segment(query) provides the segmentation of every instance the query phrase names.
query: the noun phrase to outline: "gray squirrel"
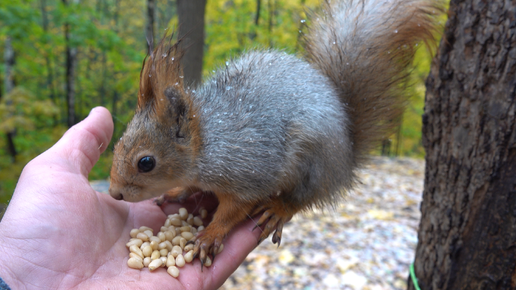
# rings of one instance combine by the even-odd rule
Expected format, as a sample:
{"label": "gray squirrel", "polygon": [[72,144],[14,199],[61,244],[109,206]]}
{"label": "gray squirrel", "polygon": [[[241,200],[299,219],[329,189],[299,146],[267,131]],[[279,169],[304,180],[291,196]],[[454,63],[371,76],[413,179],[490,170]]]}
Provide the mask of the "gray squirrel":
{"label": "gray squirrel", "polygon": [[180,59],[183,53],[177,45],[163,40],[143,63],[137,109],[123,136],[115,147],[109,192],[113,198],[134,202],[166,194],[168,198],[183,200],[197,191],[212,192],[220,202],[210,224],[194,238],[194,254],[204,263],[208,255],[215,255],[228,232],[239,223],[254,215],[264,212],[256,224],[263,227],[260,242],[273,232],[272,241],[280,245],[283,225],[297,212],[336,204],[357,182],[357,171],[365,165],[369,151],[390,134],[402,112],[408,95],[403,88],[417,45],[421,42],[432,43],[438,27],[436,17],[440,10],[438,1],[422,0],[335,0],[324,3],[322,12],[312,15],[305,39],[306,59],[301,59],[278,50],[255,50],[229,61],[201,86],[190,90],[184,88]]}

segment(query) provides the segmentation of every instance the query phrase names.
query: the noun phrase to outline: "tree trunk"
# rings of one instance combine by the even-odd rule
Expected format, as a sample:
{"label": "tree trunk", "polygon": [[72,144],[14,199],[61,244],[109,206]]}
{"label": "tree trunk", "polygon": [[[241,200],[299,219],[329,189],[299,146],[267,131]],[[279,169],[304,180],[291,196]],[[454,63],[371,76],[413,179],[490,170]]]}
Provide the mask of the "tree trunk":
{"label": "tree trunk", "polygon": [[[65,53],[66,53],[66,92],[67,114],[67,124],[69,128],[73,126],[76,122],[75,101],[75,74],[77,62],[77,48],[71,46],[70,41],[71,36],[70,27],[70,23],[64,23],[64,30],[66,45]],[[62,0],[64,5],[68,5],[67,0]]]}
{"label": "tree trunk", "polygon": [[[452,0],[444,37],[427,81],[427,90],[423,120],[423,144],[426,151],[425,184],[421,209],[422,213],[414,266],[420,289],[516,289],[516,121],[515,117],[516,71],[516,2],[504,0],[478,1]],[[415,288],[409,278],[409,290]]]}
{"label": "tree trunk", "polygon": [[[57,106],[57,101],[55,92],[54,87],[54,79],[51,59],[50,58],[47,52],[45,54],[45,62],[47,70],[47,86],[49,90],[50,98]],[[42,17],[42,27],[45,33],[48,33],[48,17],[46,9],[46,0],[40,0],[40,5]],[[59,117],[55,115],[54,120],[54,125],[56,125],[58,121]]]}
{"label": "tree trunk", "polygon": [[200,84],[202,79],[202,71],[204,48],[204,37],[205,15],[206,0],[177,0],[177,11],[179,19],[179,27],[178,36],[182,41],[181,47],[185,50],[185,54],[182,60],[182,64],[184,75],[185,86],[194,86]]}
{"label": "tree trunk", "polygon": [[147,19],[146,32],[146,36],[148,43],[150,43],[154,44],[155,30],[154,30],[156,10],[156,5],[155,0],[147,0]]}
{"label": "tree trunk", "polygon": [[[6,95],[10,93],[14,87],[13,67],[15,63],[15,54],[12,46],[11,39],[8,35],[5,40],[4,57],[4,62],[5,72],[4,81],[5,93]],[[11,161],[14,163],[16,160],[17,152],[14,140],[15,135],[16,131],[12,130],[13,131],[6,132],[6,139],[8,152],[11,157]],[[6,101],[6,105],[9,106],[12,101]]]}

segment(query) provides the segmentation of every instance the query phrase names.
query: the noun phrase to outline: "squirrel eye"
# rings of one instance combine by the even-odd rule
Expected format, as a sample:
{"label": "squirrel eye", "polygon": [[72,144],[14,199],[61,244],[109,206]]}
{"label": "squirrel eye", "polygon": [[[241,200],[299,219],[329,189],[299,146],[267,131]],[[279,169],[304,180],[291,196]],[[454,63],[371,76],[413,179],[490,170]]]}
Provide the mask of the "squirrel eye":
{"label": "squirrel eye", "polygon": [[138,163],[138,167],[140,172],[148,172],[152,170],[155,166],[155,162],[156,163],[154,158],[150,156],[146,156],[142,158],[141,158]]}

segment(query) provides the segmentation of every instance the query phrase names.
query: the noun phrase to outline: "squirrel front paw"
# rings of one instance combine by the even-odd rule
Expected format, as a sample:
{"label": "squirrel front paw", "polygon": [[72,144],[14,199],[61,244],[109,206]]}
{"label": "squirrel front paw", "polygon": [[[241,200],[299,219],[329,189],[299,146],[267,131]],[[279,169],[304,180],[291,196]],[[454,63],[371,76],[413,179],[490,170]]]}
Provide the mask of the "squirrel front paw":
{"label": "squirrel front paw", "polygon": [[195,240],[188,242],[189,243],[193,243],[194,245],[193,253],[194,257],[199,257],[201,264],[201,271],[206,264],[210,254],[212,256],[211,260],[214,261],[216,255],[220,252],[221,246],[226,234],[222,232],[210,231],[208,229],[199,232]]}
{"label": "squirrel front paw", "polygon": [[197,188],[193,187],[187,187],[189,188],[181,187],[175,187],[159,197],[155,198],[153,202],[159,206],[163,205],[166,202],[177,202],[182,203],[192,195],[197,192],[200,192],[201,190]]}

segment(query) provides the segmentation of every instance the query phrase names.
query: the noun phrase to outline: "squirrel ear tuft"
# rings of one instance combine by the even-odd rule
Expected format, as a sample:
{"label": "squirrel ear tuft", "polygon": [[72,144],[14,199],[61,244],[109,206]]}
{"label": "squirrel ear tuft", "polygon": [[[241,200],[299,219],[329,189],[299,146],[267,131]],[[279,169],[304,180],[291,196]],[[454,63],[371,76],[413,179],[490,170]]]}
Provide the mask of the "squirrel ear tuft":
{"label": "squirrel ear tuft", "polygon": [[173,88],[180,99],[185,93],[183,86],[182,68],[180,64],[180,61],[184,53],[179,47],[180,40],[171,45],[173,33],[169,36],[164,36],[156,48],[151,52],[151,48],[148,56],[144,59],[140,76],[140,86],[138,98],[138,109],[142,109],[148,106],[153,106],[153,111],[159,114],[167,110],[169,99],[165,91]]}

